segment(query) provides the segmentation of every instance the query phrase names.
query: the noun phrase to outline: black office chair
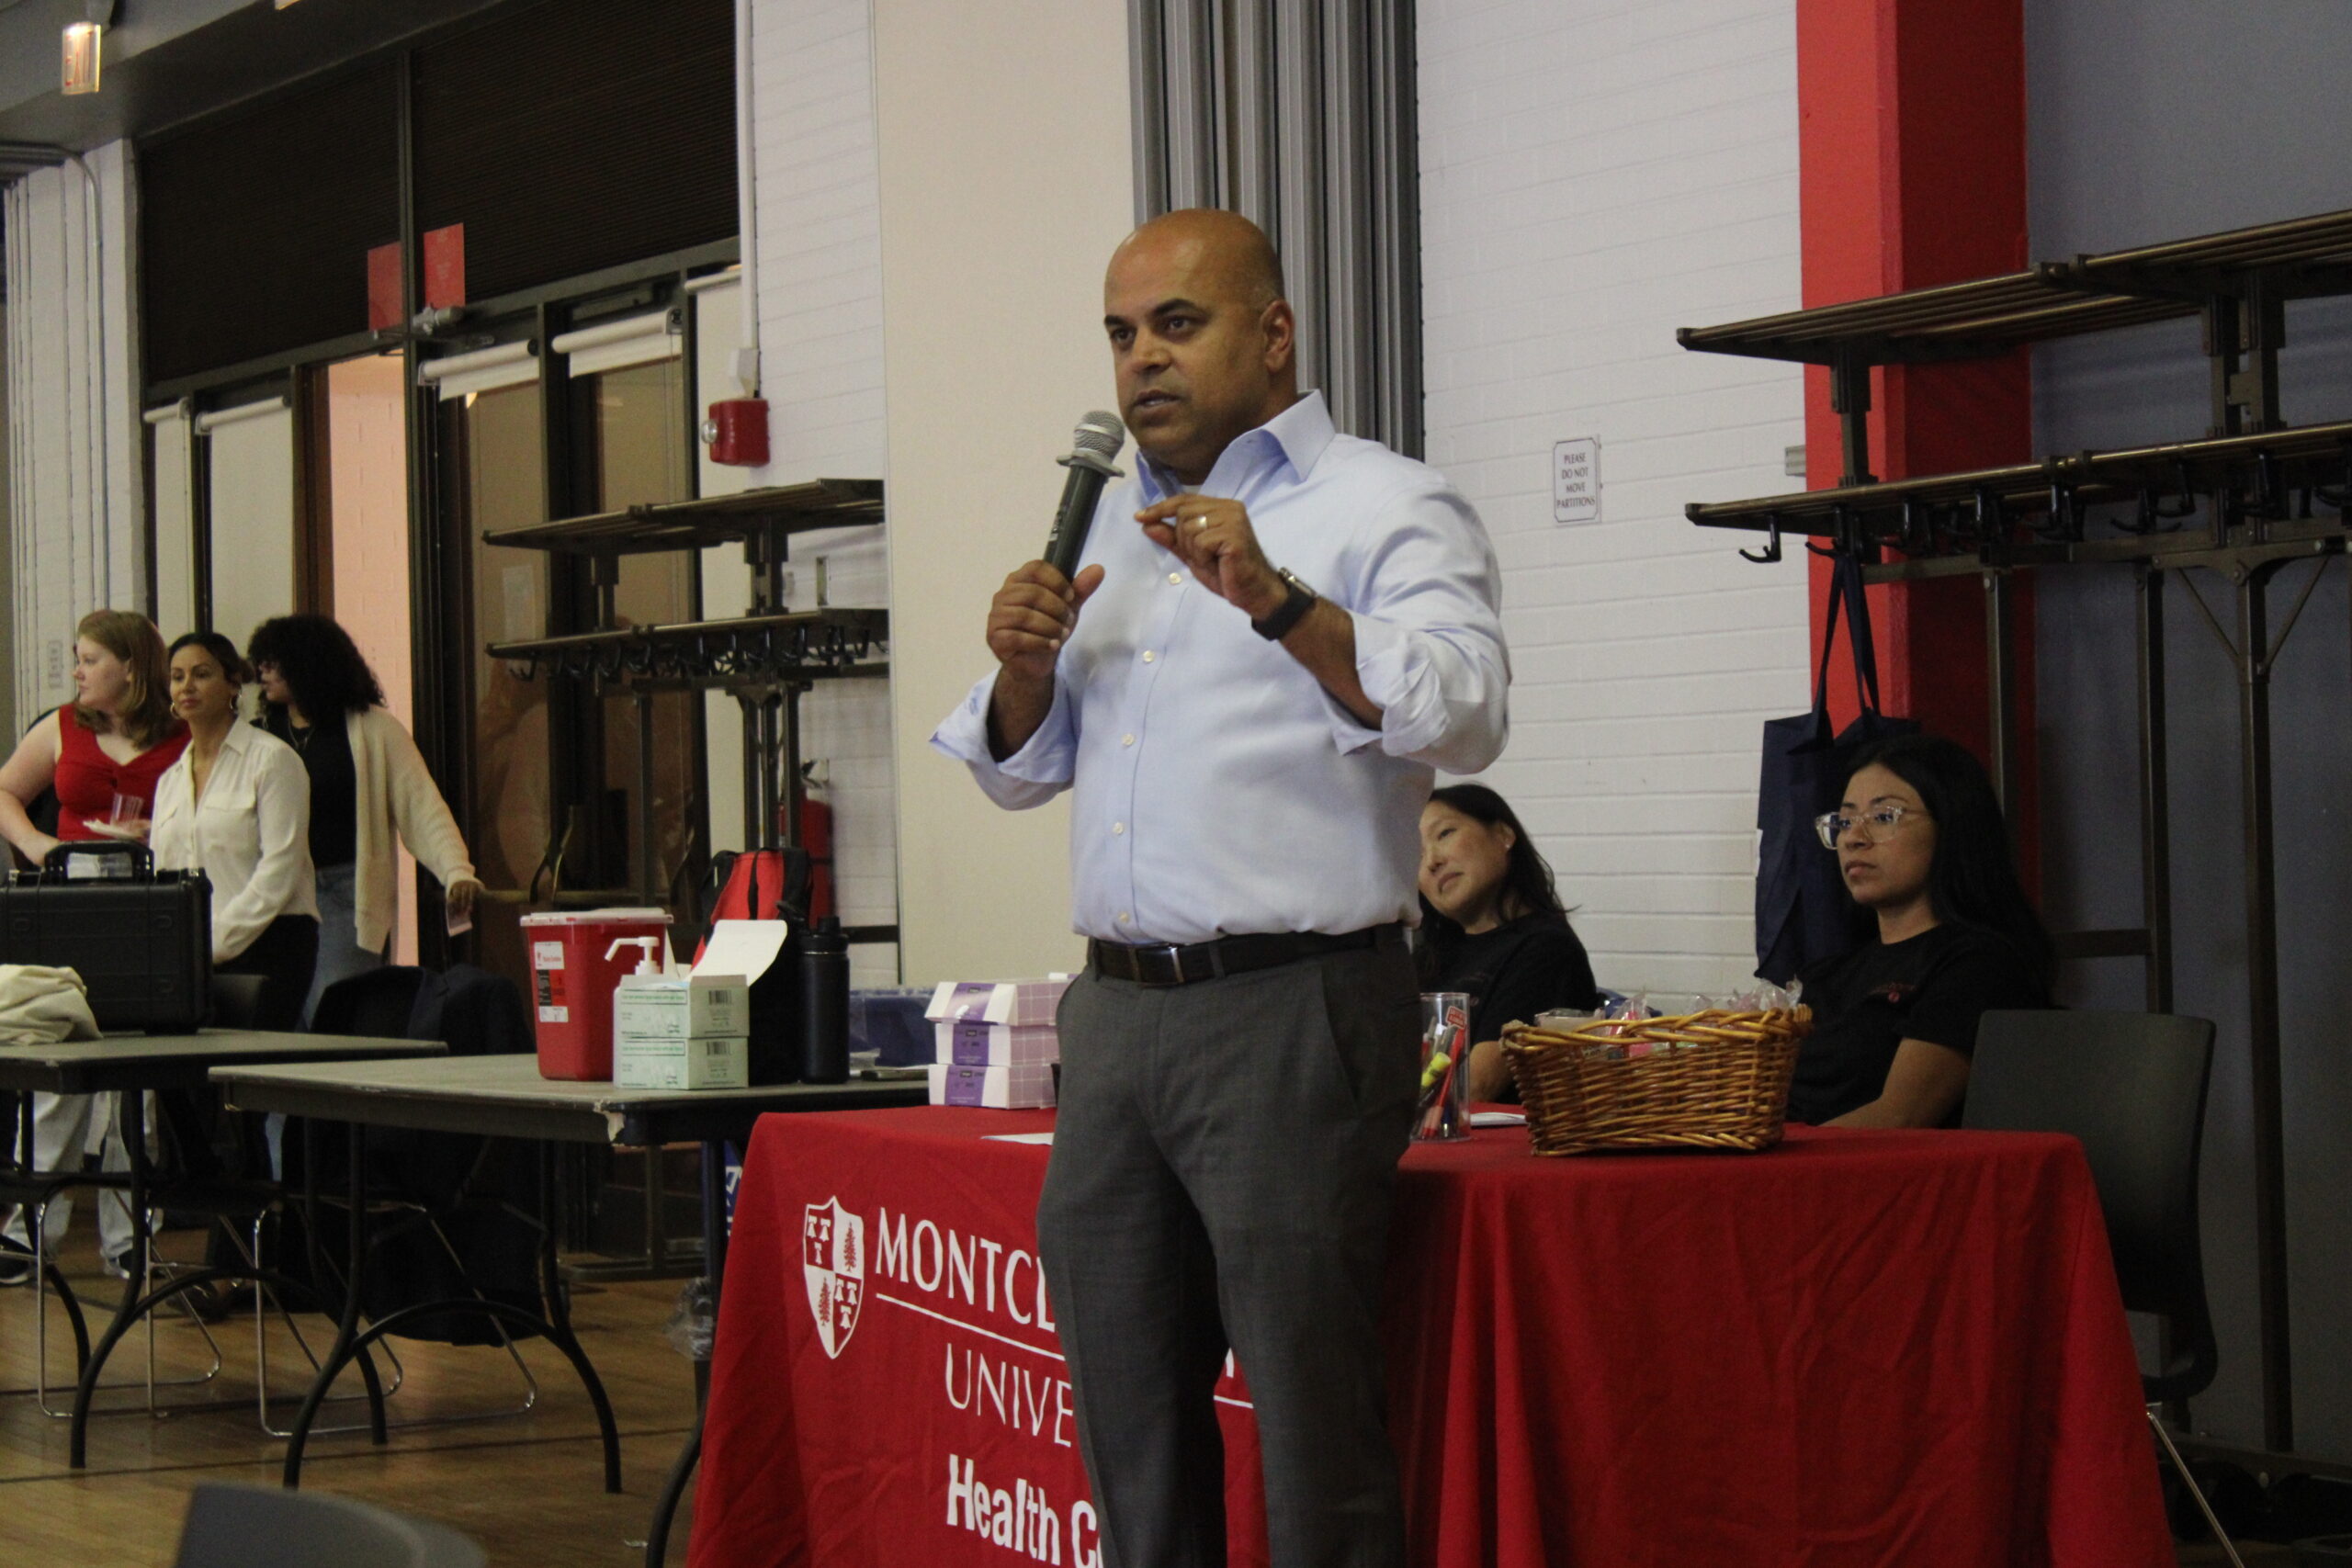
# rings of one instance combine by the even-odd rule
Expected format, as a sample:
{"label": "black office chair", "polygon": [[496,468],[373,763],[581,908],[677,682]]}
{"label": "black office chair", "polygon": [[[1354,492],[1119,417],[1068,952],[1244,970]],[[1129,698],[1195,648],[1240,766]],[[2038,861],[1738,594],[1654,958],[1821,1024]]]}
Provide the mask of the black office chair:
{"label": "black office chair", "polygon": [[194,1489],[174,1568],[484,1568],[486,1555],[470,1539],[445,1526],[349,1499],[312,1492],[204,1483]]}
{"label": "black office chair", "polygon": [[1969,1129],[2062,1132],[2081,1141],[2098,1194],[2125,1309],[2157,1316],[2165,1325],[2165,1364],[2142,1377],[2150,1427],[2233,1564],[2244,1565],[2159,1416],[2162,1404],[2202,1393],[2215,1375],[2219,1357],[2203,1275],[2198,1200],[2199,1152],[2214,1032],[2210,1020],[2114,1011],[1987,1011],[1981,1021],[1962,1123]]}

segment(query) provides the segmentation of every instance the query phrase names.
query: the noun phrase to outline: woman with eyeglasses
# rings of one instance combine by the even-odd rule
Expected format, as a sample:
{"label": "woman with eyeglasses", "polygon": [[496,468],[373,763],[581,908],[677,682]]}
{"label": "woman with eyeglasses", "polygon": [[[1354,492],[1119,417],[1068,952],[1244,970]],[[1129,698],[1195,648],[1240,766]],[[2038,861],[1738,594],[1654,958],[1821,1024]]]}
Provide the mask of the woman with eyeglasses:
{"label": "woman with eyeglasses", "polygon": [[2016,874],[2004,818],[1984,770],[1964,748],[1941,738],[1912,734],[1876,743],[1858,755],[1838,808],[1816,820],[1823,844],[1836,854],[1849,896],[1876,918],[1876,938],[1854,952],[1805,972],[1803,1000],[1814,1010],[1816,1026],[1801,1048],[1787,1112],[1792,1121],[1858,1127],[1938,1127],[1955,1123],[1965,1095],[1978,1021],[1987,1010],[2047,1008],[2052,953],[2050,939]]}

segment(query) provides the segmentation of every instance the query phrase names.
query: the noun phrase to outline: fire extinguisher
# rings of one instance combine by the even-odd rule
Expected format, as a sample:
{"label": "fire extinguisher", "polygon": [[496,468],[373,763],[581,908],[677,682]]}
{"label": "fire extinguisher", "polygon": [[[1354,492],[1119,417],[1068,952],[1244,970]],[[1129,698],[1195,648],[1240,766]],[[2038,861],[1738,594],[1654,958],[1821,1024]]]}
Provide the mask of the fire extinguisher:
{"label": "fire extinguisher", "polygon": [[805,790],[798,805],[798,831],[794,840],[808,854],[809,868],[807,912],[810,924],[839,912],[835,894],[833,842],[833,813],[830,804]]}

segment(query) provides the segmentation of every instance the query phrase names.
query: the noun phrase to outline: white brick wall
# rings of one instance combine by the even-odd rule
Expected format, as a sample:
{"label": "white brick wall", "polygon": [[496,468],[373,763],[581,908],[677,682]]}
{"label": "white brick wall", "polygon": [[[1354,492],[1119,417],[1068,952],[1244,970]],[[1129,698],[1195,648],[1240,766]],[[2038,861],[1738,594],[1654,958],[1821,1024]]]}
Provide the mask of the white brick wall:
{"label": "white brick wall", "polygon": [[[1515,668],[1510,748],[1484,778],[1514,804],[1553,864],[1602,985],[1685,991],[1725,988],[1752,971],[1752,877],[1758,724],[1805,705],[1806,610],[1801,561],[1767,570],[1736,559],[1737,538],[1687,525],[1682,504],[1798,488],[1781,473],[1783,448],[1803,440],[1801,374],[1791,367],[1684,353],[1673,330],[1794,308],[1800,301],[1794,15],[1785,0],[1421,0],[1419,43],[1429,457],[1479,506],[1504,567],[1505,620]],[[1600,441],[1601,522],[1555,526],[1549,491],[1552,443],[1586,435]]]}
{"label": "white brick wall", "polygon": [[[771,407],[772,464],[748,473],[751,484],[788,483],[817,477],[887,477],[879,227],[870,13],[865,0],[760,0],[754,6],[752,49],[758,281],[763,393]],[[836,823],[835,874],[846,924],[892,923],[899,917],[890,689],[881,682],[824,683],[803,700],[805,756],[819,761]],[[867,529],[805,535],[793,542],[793,607],[815,606],[818,558],[822,557],[830,604],[881,607],[889,602],[887,541]],[[896,984],[898,961],[892,948],[854,949],[853,974],[857,984]]]}

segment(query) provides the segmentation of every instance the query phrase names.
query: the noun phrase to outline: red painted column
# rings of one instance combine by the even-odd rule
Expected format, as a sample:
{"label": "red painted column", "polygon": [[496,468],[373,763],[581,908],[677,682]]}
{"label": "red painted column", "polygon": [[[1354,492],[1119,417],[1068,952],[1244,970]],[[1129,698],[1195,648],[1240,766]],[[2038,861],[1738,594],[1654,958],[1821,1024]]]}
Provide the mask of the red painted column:
{"label": "red painted column", "polygon": [[[1797,0],[1804,306],[1807,308],[2018,270],[2026,265],[2026,116],[2022,0]],[[2030,459],[2030,365],[2022,352],[1996,361],[1890,367],[1872,375],[1871,471],[1883,480]],[[1984,592],[1975,576],[1871,589],[1884,707],[1987,753],[1989,729]],[[2015,680],[2024,786],[2018,814],[2026,874],[2032,879],[2033,644],[2030,584],[2014,580]],[[1810,486],[1834,487],[1841,475],[1840,433],[1825,369],[1807,370],[1806,429]],[[1817,557],[1812,569],[1814,647],[1818,657],[1827,572]],[[1856,708],[1850,677],[1833,672],[1832,705],[1841,726]]]}

